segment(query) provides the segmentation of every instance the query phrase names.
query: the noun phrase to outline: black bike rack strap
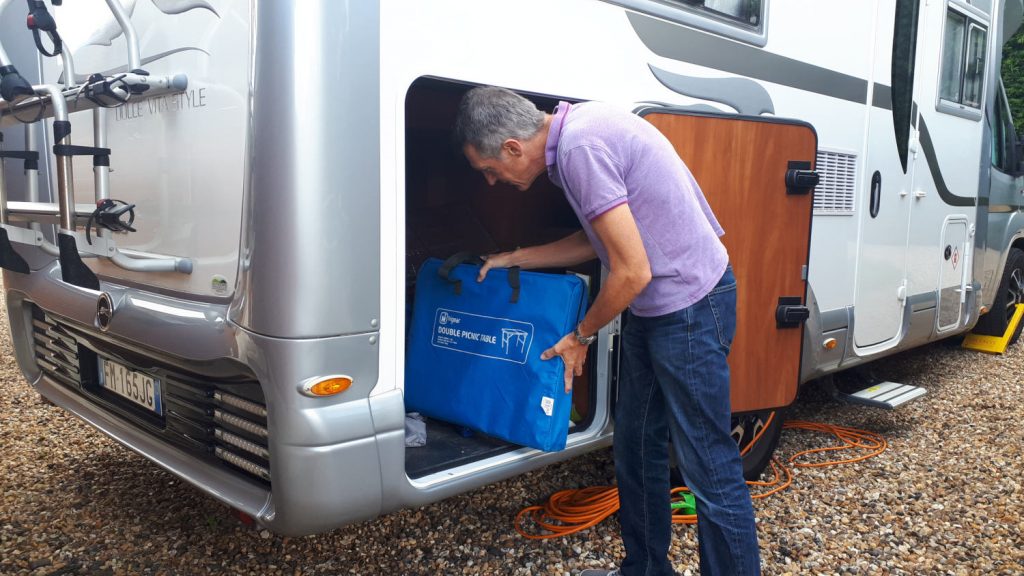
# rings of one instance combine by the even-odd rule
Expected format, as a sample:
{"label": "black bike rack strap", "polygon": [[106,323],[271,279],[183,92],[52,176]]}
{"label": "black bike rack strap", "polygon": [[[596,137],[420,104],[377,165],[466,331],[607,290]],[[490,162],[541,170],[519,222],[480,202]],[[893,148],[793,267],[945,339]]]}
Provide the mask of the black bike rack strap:
{"label": "black bike rack strap", "polygon": [[0,97],[9,103],[22,96],[30,96],[34,95],[34,91],[30,83],[22,76],[21,76],[13,65],[9,65],[0,67]]}
{"label": "black bike rack strap", "polygon": [[5,159],[19,159],[24,161],[24,170],[38,170],[39,154],[37,151],[5,151],[0,153],[0,158]]}
{"label": "black bike rack strap", "polygon": [[65,145],[59,144],[53,146],[53,151],[55,155],[60,156],[109,156],[112,151],[108,148],[104,148],[75,145]]}
{"label": "black bike rack strap", "polygon": [[0,267],[7,270],[24,274],[29,274],[30,270],[26,261],[14,250],[7,233],[6,229],[0,227]]}
{"label": "black bike rack strap", "polygon": [[[26,23],[28,28],[32,31],[35,43],[40,53],[47,57],[54,57],[62,53],[62,41],[57,31],[56,22],[46,9],[46,5],[40,0],[27,0],[29,12]],[[41,38],[43,32],[47,35],[53,45],[52,51],[48,51],[43,44]],[[53,2],[54,6],[59,6],[61,2]]]}
{"label": "black bike rack strap", "polygon": [[61,142],[71,134],[71,125],[70,121],[64,120],[55,120],[53,123],[54,142]]}
{"label": "black bike rack strap", "polygon": [[63,282],[88,289],[99,290],[100,286],[98,279],[91,269],[83,262],[78,251],[75,236],[59,232],[58,237],[59,257]]}

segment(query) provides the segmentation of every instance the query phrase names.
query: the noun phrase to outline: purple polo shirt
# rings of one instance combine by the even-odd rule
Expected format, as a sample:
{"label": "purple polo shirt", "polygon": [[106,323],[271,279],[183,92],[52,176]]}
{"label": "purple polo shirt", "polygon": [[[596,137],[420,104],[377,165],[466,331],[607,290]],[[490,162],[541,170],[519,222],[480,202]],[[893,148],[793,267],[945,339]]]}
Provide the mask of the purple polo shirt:
{"label": "purple polo shirt", "polygon": [[609,267],[607,252],[590,223],[614,207],[628,203],[640,233],[652,271],[652,282],[630,303],[630,311],[639,316],[657,316],[677,311],[697,302],[712,290],[722,276],[728,264],[728,253],[719,238],[724,233],[692,175],[667,139],[652,125],[638,116],[605,103],[589,102],[573,105],[561,101],[555,111],[546,142],[546,160],[550,180],[562,189],[604,266]]}

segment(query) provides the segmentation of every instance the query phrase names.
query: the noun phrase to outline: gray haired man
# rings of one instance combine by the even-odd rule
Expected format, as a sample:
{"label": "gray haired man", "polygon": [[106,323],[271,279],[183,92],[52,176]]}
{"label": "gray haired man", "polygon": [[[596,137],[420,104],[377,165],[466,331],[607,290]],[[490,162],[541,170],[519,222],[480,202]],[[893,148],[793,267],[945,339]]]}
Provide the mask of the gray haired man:
{"label": "gray haired man", "polygon": [[752,503],[744,482],[738,449],[730,435],[729,373],[727,357],[735,330],[736,282],[721,237],[724,233],[694,179],[667,139],[644,119],[604,103],[560,104],[552,115],[541,112],[529,101],[503,88],[481,87],[469,91],[462,100],[455,130],[467,159],[492,185],[500,180],[525,191],[544,171],[563,190],[584,230],[552,243],[491,255],[480,271],[481,281],[491,268],[517,265],[524,268],[569,266],[598,257],[609,272],[596,299],[578,327],[542,352],[542,359],[563,358],[566,390],[571,390],[573,374],[581,374],[588,349],[600,328],[626,310],[614,445],[622,533],[627,555],[618,570],[584,570],[584,576],[675,574],[667,555],[672,534],[669,500],[669,437],[697,503],[701,573],[708,575],[746,576],[760,574],[759,552]]}

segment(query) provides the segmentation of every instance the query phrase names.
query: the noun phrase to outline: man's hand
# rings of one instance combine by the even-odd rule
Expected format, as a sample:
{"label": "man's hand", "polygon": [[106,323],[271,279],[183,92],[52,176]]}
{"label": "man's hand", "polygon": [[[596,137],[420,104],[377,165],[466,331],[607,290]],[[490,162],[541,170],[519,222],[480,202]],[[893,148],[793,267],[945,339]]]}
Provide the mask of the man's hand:
{"label": "man's hand", "polygon": [[570,333],[564,337],[552,347],[544,351],[541,355],[541,360],[549,360],[557,356],[563,359],[565,371],[564,373],[565,393],[571,392],[574,375],[581,376],[586,359],[588,346],[581,344],[574,334]]}
{"label": "man's hand", "polygon": [[482,256],[485,261],[478,274],[477,282],[482,282],[485,278],[489,270],[493,268],[507,268],[515,264],[512,255],[516,251],[512,251]]}

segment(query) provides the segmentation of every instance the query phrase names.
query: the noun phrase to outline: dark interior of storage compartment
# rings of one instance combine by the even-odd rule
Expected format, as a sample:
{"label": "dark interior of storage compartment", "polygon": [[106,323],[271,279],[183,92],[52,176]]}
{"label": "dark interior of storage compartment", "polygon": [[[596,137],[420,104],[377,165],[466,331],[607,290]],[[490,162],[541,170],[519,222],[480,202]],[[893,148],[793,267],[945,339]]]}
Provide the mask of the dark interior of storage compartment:
{"label": "dark interior of storage compartment", "polygon": [[[526,192],[501,183],[489,187],[481,174],[473,170],[453,143],[451,130],[461,98],[471,85],[433,79],[420,79],[414,83],[407,94],[405,110],[406,133],[406,306],[408,326],[415,297],[416,272],[429,256],[444,259],[459,251],[488,254],[557,240],[580,229],[579,223],[561,191],[542,174]],[[448,423],[427,419],[427,445],[406,449],[406,472],[412,479],[519,448],[514,445]],[[569,434],[585,429],[591,423],[595,399],[591,393],[595,381],[594,357],[591,353],[584,374],[574,380],[573,407],[577,415]],[[589,276],[591,280],[591,300],[596,293],[601,266],[595,261],[568,270]],[[557,99],[530,97],[540,109],[551,111],[557,104]]]}

